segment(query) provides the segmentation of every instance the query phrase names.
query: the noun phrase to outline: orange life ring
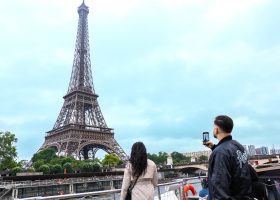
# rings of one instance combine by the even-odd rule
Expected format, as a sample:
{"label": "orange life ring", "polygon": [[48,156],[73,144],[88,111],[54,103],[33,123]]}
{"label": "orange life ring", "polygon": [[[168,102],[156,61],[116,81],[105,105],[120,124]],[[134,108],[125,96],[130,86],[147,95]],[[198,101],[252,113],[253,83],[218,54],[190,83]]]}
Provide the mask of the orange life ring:
{"label": "orange life ring", "polygon": [[192,192],[192,195],[196,195],[197,193],[197,192],[193,185],[191,184],[186,184],[183,189],[183,199],[185,199],[184,196],[185,198],[185,194],[189,193],[187,192],[190,191]]}

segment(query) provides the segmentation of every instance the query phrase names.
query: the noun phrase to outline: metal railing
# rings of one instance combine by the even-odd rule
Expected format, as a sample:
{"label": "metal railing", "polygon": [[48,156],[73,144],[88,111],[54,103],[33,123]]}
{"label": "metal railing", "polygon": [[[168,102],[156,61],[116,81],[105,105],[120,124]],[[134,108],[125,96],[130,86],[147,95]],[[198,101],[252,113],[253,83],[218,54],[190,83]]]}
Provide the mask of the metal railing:
{"label": "metal railing", "polygon": [[[80,177],[78,178],[72,178],[56,179],[44,180],[28,181],[4,182],[0,182],[0,188],[4,188],[12,186],[15,188],[24,187],[44,186],[53,185],[70,184],[77,183],[96,182],[105,181],[109,181],[108,178],[92,177]],[[110,181],[115,180],[122,180],[123,177],[121,176],[113,176],[115,177],[111,177]]]}
{"label": "metal railing", "polygon": [[[20,200],[48,200],[52,199],[53,200],[74,199],[76,200],[89,199],[96,200],[94,199],[105,200],[118,200],[120,199],[120,195],[121,189],[114,189],[110,190],[107,190],[91,192],[79,193],[61,195],[51,196],[42,197],[38,196],[38,197],[23,198]],[[155,200],[167,200],[172,198],[173,199],[182,199],[183,193],[182,189],[184,184],[189,181],[192,181],[193,184],[200,183],[200,179],[204,177],[194,177],[192,178],[185,178],[179,179],[176,181],[169,182],[160,184],[158,184],[155,190]],[[195,200],[202,199],[199,196],[189,196],[189,200]],[[164,191],[162,191],[162,188],[164,188]]]}
{"label": "metal railing", "polygon": [[[69,200],[83,200],[87,199],[96,200],[120,200],[120,195],[121,189],[113,189],[111,190],[107,190],[91,192],[80,193],[61,195],[41,197],[24,198],[20,200],[60,200],[68,199]],[[155,195],[154,200],[165,200],[176,199],[181,200],[183,196],[183,185],[187,182],[194,184],[200,183],[200,179],[205,177],[194,177],[192,178],[185,178],[179,179],[175,181],[159,184],[157,186],[155,190]],[[269,197],[273,197],[275,199],[279,199],[279,190],[277,193],[276,186],[278,185],[274,181],[273,184],[269,184],[265,183],[266,189]],[[198,196],[189,196],[188,198],[191,200],[204,200]],[[279,181],[279,176],[277,176],[272,179]],[[164,188],[164,190],[161,189]]]}

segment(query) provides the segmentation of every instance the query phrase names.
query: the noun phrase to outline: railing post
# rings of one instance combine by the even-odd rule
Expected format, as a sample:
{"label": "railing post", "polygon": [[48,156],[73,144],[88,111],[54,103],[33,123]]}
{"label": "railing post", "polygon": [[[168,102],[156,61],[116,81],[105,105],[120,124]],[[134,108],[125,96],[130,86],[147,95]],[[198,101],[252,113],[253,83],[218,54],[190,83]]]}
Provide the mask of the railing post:
{"label": "railing post", "polygon": [[70,183],[69,186],[69,193],[72,194],[74,193],[74,190],[73,183]]}
{"label": "railing post", "polygon": [[110,188],[111,190],[116,188],[114,188],[113,180],[110,180]]}
{"label": "railing post", "polygon": [[160,187],[160,186],[157,187],[158,193],[158,199],[161,200]]}
{"label": "railing post", "polygon": [[179,193],[180,197],[178,198],[182,199],[183,194],[182,193],[182,189],[180,185],[179,189]]}
{"label": "railing post", "polygon": [[116,197],[114,192],[113,195],[113,199],[116,200]]}
{"label": "railing post", "polygon": [[13,190],[12,188],[12,199],[17,199],[18,193],[18,189],[14,188]]}

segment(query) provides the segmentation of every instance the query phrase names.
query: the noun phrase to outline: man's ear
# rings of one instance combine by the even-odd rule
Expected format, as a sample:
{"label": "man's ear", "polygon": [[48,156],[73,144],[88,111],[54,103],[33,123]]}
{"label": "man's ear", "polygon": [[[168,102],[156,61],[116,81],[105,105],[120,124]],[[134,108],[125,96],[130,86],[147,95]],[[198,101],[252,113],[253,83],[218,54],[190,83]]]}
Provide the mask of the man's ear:
{"label": "man's ear", "polygon": [[219,132],[219,131],[218,127],[214,127],[214,133],[216,136]]}

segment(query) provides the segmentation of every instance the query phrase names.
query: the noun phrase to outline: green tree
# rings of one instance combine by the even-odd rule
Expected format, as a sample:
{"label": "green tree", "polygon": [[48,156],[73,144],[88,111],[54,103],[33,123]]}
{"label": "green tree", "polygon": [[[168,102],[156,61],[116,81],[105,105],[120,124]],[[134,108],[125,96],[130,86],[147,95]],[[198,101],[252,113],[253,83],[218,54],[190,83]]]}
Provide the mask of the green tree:
{"label": "green tree", "polygon": [[166,152],[159,152],[158,155],[158,160],[159,164],[166,164],[168,155]]}
{"label": "green tree", "polygon": [[63,172],[63,169],[61,165],[59,164],[54,164],[56,165],[51,165],[50,168],[50,173],[53,174],[58,174]]}
{"label": "green tree", "polygon": [[0,171],[3,170],[7,169],[11,169],[18,166],[17,162],[15,160],[6,158],[7,159],[2,159],[4,160],[0,161]]}
{"label": "green tree", "polygon": [[64,162],[63,169],[66,169],[66,173],[73,173],[74,171],[72,164],[70,162],[66,162],[65,164]]}
{"label": "green tree", "polygon": [[44,160],[38,160],[31,165],[34,167],[35,171],[38,171],[40,167],[41,166],[45,164]]}
{"label": "green tree", "polygon": [[100,164],[94,161],[90,161],[92,172],[100,172],[101,171],[101,167]]}
{"label": "green tree", "polygon": [[34,167],[31,167],[27,169],[26,172],[35,172],[35,171]]}
{"label": "green tree", "polygon": [[110,154],[106,154],[103,160],[102,161],[102,166],[114,166],[120,164],[121,162],[120,158],[114,153]]}
{"label": "green tree", "polygon": [[158,155],[157,154],[153,154],[147,153],[147,155],[148,159],[149,159],[155,162],[155,164],[159,164],[158,161]]}
{"label": "green tree", "polygon": [[92,172],[92,167],[90,163],[84,162],[81,166],[81,171],[84,172]]}
{"label": "green tree", "polygon": [[182,154],[178,152],[172,152],[171,154],[173,161],[174,165],[176,163],[189,162],[191,161],[190,157],[187,157]]}
{"label": "green tree", "polygon": [[12,176],[16,176],[16,174],[22,172],[23,171],[21,167],[14,167],[12,170]]}
{"label": "green tree", "polygon": [[81,161],[80,168],[82,173],[83,172],[100,172],[101,170],[100,166],[98,164],[94,162],[88,161]]}
{"label": "green tree", "polygon": [[76,162],[75,158],[71,156],[66,156],[68,157],[61,157],[61,162],[62,166],[66,163],[72,163]]}
{"label": "green tree", "polygon": [[47,163],[50,165],[54,165],[58,164],[62,166],[63,164],[64,158],[66,157],[56,157],[58,156],[54,157],[49,161]]}
{"label": "green tree", "polygon": [[155,162],[155,164],[159,165],[162,164],[166,164],[168,155],[166,152],[160,152],[157,154],[152,154],[148,153],[148,159],[149,159]]}
{"label": "green tree", "polygon": [[18,162],[18,166],[22,168],[30,161],[27,160],[22,160]]}
{"label": "green tree", "polygon": [[17,139],[13,133],[6,131],[8,132],[0,132],[0,170],[3,170],[8,168],[11,169],[16,166],[15,158],[17,157],[17,153],[16,149],[15,144],[17,141]]}
{"label": "green tree", "polygon": [[43,172],[43,174],[50,174],[50,167],[48,165],[44,164],[45,165],[41,165],[38,169],[38,172]]}
{"label": "green tree", "polygon": [[45,149],[34,154],[31,160],[32,160],[33,163],[39,160],[43,160],[45,164],[46,163],[49,163],[52,159],[57,158],[56,151],[54,148],[48,148],[46,149]]}
{"label": "green tree", "polygon": [[208,157],[204,155],[201,155],[198,159],[198,161],[204,162],[202,161],[208,161]]}

